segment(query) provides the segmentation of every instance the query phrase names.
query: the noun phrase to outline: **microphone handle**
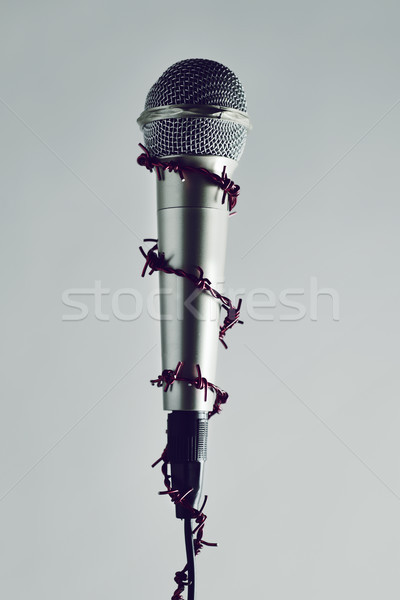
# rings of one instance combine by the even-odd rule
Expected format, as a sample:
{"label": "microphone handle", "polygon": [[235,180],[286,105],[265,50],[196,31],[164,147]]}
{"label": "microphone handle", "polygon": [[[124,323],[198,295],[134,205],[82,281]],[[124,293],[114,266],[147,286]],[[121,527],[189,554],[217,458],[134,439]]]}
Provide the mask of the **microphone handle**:
{"label": "microphone handle", "polygon": [[[157,185],[158,248],[172,268],[183,270],[197,276],[202,275],[195,267],[201,268],[215,290],[222,292],[225,262],[229,209],[228,201],[222,204],[223,190],[205,178],[202,173],[184,171],[184,182],[176,172],[162,171]],[[190,380],[198,376],[196,365],[200,365],[202,377],[215,382],[220,320],[220,302],[209,293],[196,288],[188,279],[159,271],[161,327],[162,370],[174,370],[179,362],[183,362],[179,375]],[[211,411],[213,402],[213,394],[209,393],[205,402],[205,392],[185,382],[177,382],[162,393],[164,410],[181,411]],[[164,157],[165,162],[174,161],[183,167],[188,165],[206,169],[211,172],[221,174],[225,166],[227,175],[230,179],[238,162],[223,157],[186,155]]]}

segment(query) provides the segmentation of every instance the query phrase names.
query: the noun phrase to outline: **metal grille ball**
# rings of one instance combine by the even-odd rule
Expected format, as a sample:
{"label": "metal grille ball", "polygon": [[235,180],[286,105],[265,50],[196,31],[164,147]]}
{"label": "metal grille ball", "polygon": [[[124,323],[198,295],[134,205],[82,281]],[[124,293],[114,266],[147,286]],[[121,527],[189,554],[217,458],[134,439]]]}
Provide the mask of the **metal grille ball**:
{"label": "metal grille ball", "polygon": [[[236,109],[243,112],[247,111],[246,97],[240,81],[232,71],[220,63],[206,59],[188,59],[176,63],[167,69],[152,87],[146,98],[145,109],[180,104],[213,105]],[[219,119],[198,117],[194,118],[171,118],[150,122],[143,127],[145,145],[152,157],[163,157],[173,155],[203,155],[222,156],[235,160],[239,159],[243,151],[247,135],[247,129],[243,125],[230,121]]]}

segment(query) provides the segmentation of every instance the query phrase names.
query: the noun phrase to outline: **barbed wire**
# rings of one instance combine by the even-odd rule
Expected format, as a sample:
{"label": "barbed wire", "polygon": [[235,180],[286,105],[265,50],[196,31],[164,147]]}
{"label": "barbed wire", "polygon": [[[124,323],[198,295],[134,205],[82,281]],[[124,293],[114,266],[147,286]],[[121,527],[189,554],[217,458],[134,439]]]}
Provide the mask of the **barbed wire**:
{"label": "barbed wire", "polygon": [[212,287],[211,282],[208,278],[204,277],[204,270],[199,266],[195,267],[199,274],[197,275],[192,274],[182,269],[171,267],[165,257],[165,252],[158,252],[158,240],[151,238],[145,238],[143,242],[157,242],[146,252],[141,245],[139,249],[145,259],[145,264],[142,271],[142,277],[144,277],[148,268],[150,276],[156,271],[160,271],[169,274],[174,274],[179,277],[185,278],[191,281],[198,290],[207,292],[213,297],[220,301],[222,308],[226,310],[226,315],[219,331],[219,338],[224,347],[228,347],[224,339],[227,332],[230,329],[237,323],[244,324],[239,318],[242,301],[240,298],[236,307],[228,297],[223,295]]}
{"label": "barbed wire", "polygon": [[184,182],[185,180],[184,172],[193,172],[201,174],[212,183],[216,185],[223,191],[222,204],[224,204],[227,196],[228,198],[228,209],[231,214],[236,205],[240,190],[240,186],[234,183],[227,175],[225,165],[221,175],[214,173],[203,167],[198,167],[186,165],[181,165],[176,161],[170,161],[164,162],[157,158],[150,156],[149,152],[143,144],[139,144],[143,152],[137,159],[137,163],[141,166],[143,166],[151,172],[155,170],[159,181],[161,179],[161,171],[176,172]]}

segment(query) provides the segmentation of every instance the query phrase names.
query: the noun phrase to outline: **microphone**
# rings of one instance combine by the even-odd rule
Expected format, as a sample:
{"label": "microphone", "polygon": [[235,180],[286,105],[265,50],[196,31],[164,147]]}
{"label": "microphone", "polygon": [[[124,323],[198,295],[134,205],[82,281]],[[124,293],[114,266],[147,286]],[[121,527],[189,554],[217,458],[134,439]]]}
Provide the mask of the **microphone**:
{"label": "microphone", "polygon": [[[157,172],[157,208],[158,242],[147,254],[141,249],[146,259],[145,269],[159,270],[162,374],[151,383],[163,388],[163,408],[168,411],[168,437],[166,458],[171,467],[172,489],[179,491],[179,501],[175,501],[177,518],[194,518],[188,507],[198,510],[203,478],[203,467],[207,452],[207,428],[209,415],[218,412],[218,404],[227,400],[227,394],[214,385],[219,339],[223,342],[226,331],[237,321],[239,312],[223,294],[224,271],[229,214],[235,203],[239,188],[230,179],[242,154],[250,125],[245,94],[241,83],[232,71],[218,62],[204,59],[188,59],[176,63],[167,69],[151,88],[147,96],[144,110],[138,120],[144,135],[144,153],[138,159],[139,164]],[[221,305],[227,312],[223,327],[219,323]]]}

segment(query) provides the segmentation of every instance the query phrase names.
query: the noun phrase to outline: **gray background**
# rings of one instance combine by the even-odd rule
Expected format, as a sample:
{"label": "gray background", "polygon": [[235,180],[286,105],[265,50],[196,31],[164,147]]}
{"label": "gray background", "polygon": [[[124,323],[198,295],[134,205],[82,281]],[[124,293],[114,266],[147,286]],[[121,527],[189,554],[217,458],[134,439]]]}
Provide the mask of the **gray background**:
{"label": "gray background", "polygon": [[[399,81],[399,10],[397,2],[268,2],[175,4],[156,2],[1,2],[1,155],[2,371],[0,517],[0,595],[7,600],[167,599],[173,594],[173,573],[185,564],[182,532],[169,501],[156,495],[163,485],[160,472],[149,467],[163,449],[166,413],[162,412],[160,394],[147,382],[160,371],[159,325],[146,314],[127,323],[111,315],[111,295],[120,288],[134,288],[146,297],[157,284],[157,277],[140,279],[139,238],[155,235],[155,178],[135,163],[141,136],[135,122],[151,84],[170,64],[187,57],[211,58],[231,67],[244,84],[254,127],[235,178],[242,188],[237,215],[231,221],[227,270],[227,288],[267,289],[305,288],[306,317],[286,322],[279,316],[295,312],[290,308],[259,309],[275,319],[263,322],[245,314],[246,323],[229,333],[229,350],[220,352],[217,384],[230,392],[230,403],[211,424],[205,492],[209,494],[205,539],[219,542],[219,549],[205,548],[198,559],[199,599],[247,597],[309,600],[399,598],[399,472],[398,343],[400,290],[398,268],[400,86]],[[77,312],[64,306],[60,297],[66,288],[92,288],[96,279],[111,291],[102,304],[109,321],[94,318],[92,297],[86,296],[90,314],[81,322],[62,322],[62,314]],[[340,320],[333,322],[330,298],[319,297],[317,322],[309,319],[309,278],[318,277],[318,286],[334,288],[340,296]],[[126,312],[133,308],[132,297],[120,302]]]}

